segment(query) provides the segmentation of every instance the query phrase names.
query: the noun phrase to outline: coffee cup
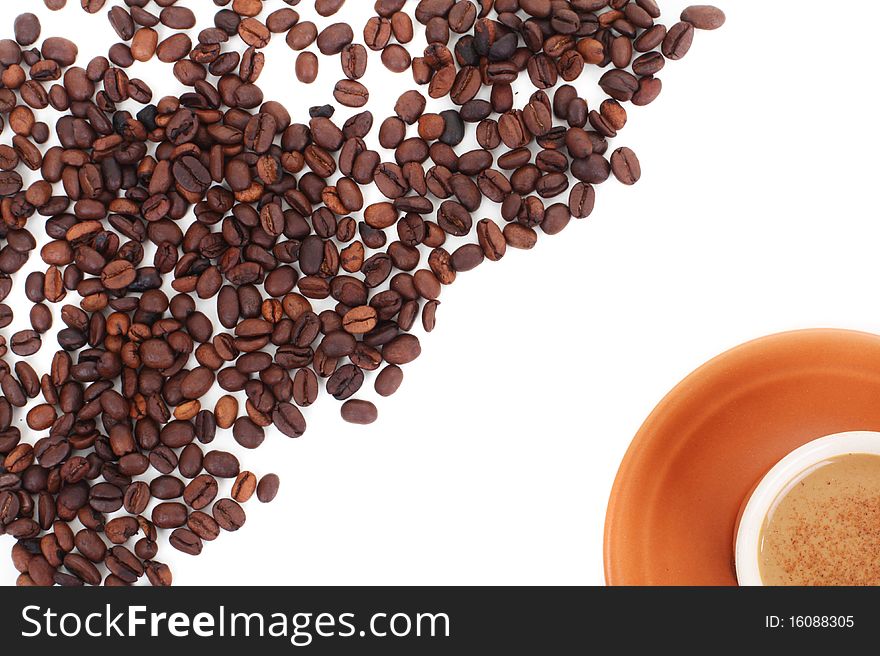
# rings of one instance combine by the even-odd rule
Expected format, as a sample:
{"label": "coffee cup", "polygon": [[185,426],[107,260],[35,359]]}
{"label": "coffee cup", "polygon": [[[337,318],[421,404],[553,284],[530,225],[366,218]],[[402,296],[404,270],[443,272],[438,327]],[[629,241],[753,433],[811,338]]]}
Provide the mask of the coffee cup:
{"label": "coffee cup", "polygon": [[797,485],[819,469],[846,456],[862,454],[872,456],[880,456],[880,433],[868,431],[854,431],[829,435],[814,440],[794,450],[783,458],[762,478],[748,498],[741,513],[735,539],[735,564],[738,583],[744,586],[756,586],[767,585],[762,570],[762,552],[765,530],[768,520]]}

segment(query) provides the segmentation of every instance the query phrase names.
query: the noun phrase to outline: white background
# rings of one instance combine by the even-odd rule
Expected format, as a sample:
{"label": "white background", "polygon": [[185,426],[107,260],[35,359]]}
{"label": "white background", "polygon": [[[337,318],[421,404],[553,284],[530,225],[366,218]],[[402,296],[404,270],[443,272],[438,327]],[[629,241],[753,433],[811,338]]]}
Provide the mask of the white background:
{"label": "white background", "polygon": [[[877,105],[872,101],[874,48],[870,39],[834,37],[825,2],[725,2],[728,20],[722,31],[698,32],[690,55],[663,70],[664,92],[653,106],[631,109],[629,124],[614,144],[631,146],[642,159],[643,180],[631,189],[610,181],[599,189],[596,213],[554,237],[542,236],[532,253],[511,252],[501,263],[486,263],[444,291],[436,331],[423,339],[423,357],[405,369],[405,383],[396,396],[379,402],[380,420],[368,428],[343,424],[336,400],[324,398],[306,413],[310,429],[296,442],[272,432],[259,450],[242,456],[246,469],[281,474],[283,488],[273,505],[249,502],[246,528],[207,545],[201,558],[190,558],[164,546],[158,559],[172,563],[176,583],[296,584],[602,584],[602,525],[609,491],[620,460],[643,419],[673,385],[708,358],[751,338],[788,329],[826,326],[880,330],[877,296],[879,226],[876,207]],[[307,106],[333,100],[323,90],[341,76],[337,58],[321,59],[322,75],[317,84],[305,88],[293,78],[293,54],[276,35],[260,85],[269,97],[285,102],[296,120],[307,121]],[[81,42],[80,65],[114,42],[104,15],[88,16],[71,0],[67,9],[44,19],[44,35],[63,35]],[[378,123],[411,79],[387,74],[371,52],[369,81]],[[133,74],[148,80],[158,98],[179,88],[166,67],[137,65]],[[0,5],[0,24],[9,36],[14,15],[27,7],[46,17],[41,0]],[[342,15],[353,22],[357,39],[373,2],[351,0]],[[855,16],[862,26],[880,23],[880,4],[860,2]],[[671,25],[687,2],[665,0],[663,21]],[[601,99],[588,75],[582,86],[593,107]],[[212,3],[185,2],[210,23]],[[1,583],[15,581],[7,560],[0,568]],[[236,447],[227,431],[213,445]],[[51,356],[52,338],[46,338],[42,356]],[[296,9],[311,18],[308,0]],[[4,553],[13,541],[0,537]],[[36,217],[30,227],[43,236]]]}

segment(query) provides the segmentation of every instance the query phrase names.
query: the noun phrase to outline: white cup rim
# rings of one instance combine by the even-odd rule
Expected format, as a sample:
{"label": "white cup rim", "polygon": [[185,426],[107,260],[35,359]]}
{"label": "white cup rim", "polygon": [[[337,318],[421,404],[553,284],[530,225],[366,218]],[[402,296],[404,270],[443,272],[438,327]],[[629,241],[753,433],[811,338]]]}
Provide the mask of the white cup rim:
{"label": "white cup rim", "polygon": [[790,483],[805,471],[830,458],[853,454],[863,454],[880,455],[880,432],[866,431],[851,431],[828,435],[814,440],[794,450],[779,461],[762,479],[750,496],[741,516],[735,542],[735,564],[738,583],[742,586],[759,586],[764,585],[760,575],[760,538],[764,520],[775,501]]}

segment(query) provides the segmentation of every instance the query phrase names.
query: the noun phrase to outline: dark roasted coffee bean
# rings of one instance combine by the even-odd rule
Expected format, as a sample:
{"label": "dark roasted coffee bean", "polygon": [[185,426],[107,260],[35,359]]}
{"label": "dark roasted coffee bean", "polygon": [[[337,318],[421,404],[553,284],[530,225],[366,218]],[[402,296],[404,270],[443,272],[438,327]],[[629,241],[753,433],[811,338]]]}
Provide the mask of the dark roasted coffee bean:
{"label": "dark roasted coffee bean", "polygon": [[[253,449],[261,445],[265,437],[263,429],[255,423],[248,417],[240,417],[234,421],[233,430],[233,437],[242,447]],[[219,477],[229,477],[228,475],[222,476],[214,471],[208,470],[209,472]]]}
{"label": "dark roasted coffee bean", "polygon": [[181,527],[174,530],[169,537],[169,543],[177,550],[189,555],[199,555],[203,548],[202,539],[190,529]]}
{"label": "dark roasted coffee bean", "polygon": [[36,42],[39,38],[41,30],[40,22],[36,15],[29,13],[24,13],[15,18],[14,25],[15,40],[22,46],[27,46]]}
{"label": "dark roasted coffee bean", "polygon": [[343,49],[340,54],[341,60],[342,70],[345,76],[352,80],[360,79],[366,72],[368,58],[366,49],[361,44],[350,44]]}
{"label": "dark roasted coffee bean", "polygon": [[175,502],[165,502],[157,505],[153,508],[151,516],[153,523],[159,528],[175,528],[185,525],[188,512],[186,508],[183,504]]}
{"label": "dark roasted coffee bean", "polygon": [[630,148],[623,147],[614,151],[611,158],[611,169],[617,179],[624,184],[629,185],[633,185],[640,179],[641,175],[640,163],[634,152]]}
{"label": "dark roasted coffee bean", "polygon": [[367,103],[369,99],[369,92],[365,86],[356,80],[348,79],[344,79],[336,83],[333,94],[337,101],[346,106],[351,107],[361,107]]}
{"label": "dark roasted coffee bean", "polygon": [[261,503],[268,503],[274,500],[277,495],[279,489],[280,481],[278,476],[274,474],[267,474],[260,479],[256,491],[258,499]]}
{"label": "dark roasted coffee bean", "polygon": [[191,507],[196,510],[200,510],[208,506],[214,499],[218,492],[218,485],[216,479],[212,476],[205,474],[196,477],[188,484],[184,490],[183,497],[185,502]]}
{"label": "dark roasted coffee bean", "polygon": [[397,44],[389,44],[382,49],[381,60],[384,66],[391,71],[397,73],[401,73],[410,68],[411,60],[408,50]]}
{"label": "dark roasted coffee bean", "polygon": [[342,418],[349,423],[360,424],[364,425],[373,423],[377,419],[378,413],[375,405],[368,401],[351,399],[347,401],[342,405],[341,410]]}
{"label": "dark roasted coffee bean", "polygon": [[29,356],[39,351],[42,345],[41,337],[35,330],[24,330],[13,334],[10,339],[9,346],[13,353],[20,356]]}
{"label": "dark roasted coffee bean", "polygon": [[222,529],[231,532],[236,531],[244,525],[246,520],[246,516],[244,511],[238,503],[231,499],[221,499],[215,503],[212,509],[212,515]]}
{"label": "dark roasted coffee bean", "polygon": [[295,68],[295,72],[298,80],[305,84],[310,84],[315,81],[318,75],[319,67],[319,63],[317,57],[311,52],[306,51],[301,53],[296,57]]}
{"label": "dark roasted coffee bean", "polygon": [[638,80],[631,74],[625,71],[619,70],[611,70],[603,75],[599,82],[600,86],[608,95],[617,100],[623,102],[631,99],[638,89]]}
{"label": "dark roasted coffee bean", "polygon": [[395,393],[400,386],[403,380],[403,372],[401,368],[393,364],[385,367],[377,376],[375,382],[375,389],[378,394],[385,397],[390,396]]}
{"label": "dark roasted coffee bean", "polygon": [[[306,427],[306,422],[298,408],[290,403],[279,403],[271,416],[276,427],[284,434],[289,437],[294,438],[300,437],[305,431]],[[298,394],[297,389],[297,382],[295,378],[294,383],[294,398],[299,404],[300,400],[309,401],[311,392],[308,388],[302,388]],[[317,380],[304,383],[308,386],[314,384],[315,388],[317,387]],[[301,405],[307,405],[310,403],[301,403]],[[300,399],[296,398],[299,393]]]}
{"label": "dark roasted coffee bean", "polygon": [[204,467],[207,472],[212,475],[219,478],[233,478],[238,475],[240,468],[238,460],[233,454],[221,451],[209,451],[204,458]]}
{"label": "dark roasted coffee bean", "polygon": [[690,49],[693,41],[694,31],[694,27],[691,23],[685,22],[679,22],[670,28],[662,43],[662,53],[667,59],[674,60],[678,60],[684,57]]}
{"label": "dark roasted coffee bean", "polygon": [[[299,369],[293,379],[293,388],[292,397],[296,404],[302,407],[306,407],[312,404],[316,400],[318,392],[318,384],[316,375],[309,369]],[[303,419],[299,434],[292,437],[298,437],[304,430],[305,424]],[[273,421],[278,425],[278,418],[273,413]],[[275,411],[279,412],[281,408]]]}
{"label": "dark roasted coffee bean", "polygon": [[722,10],[710,5],[695,5],[685,8],[681,14],[681,20],[691,24],[697,29],[708,30],[712,30],[720,28],[725,23],[725,15]]}
{"label": "dark roasted coffee bean", "polygon": [[346,23],[336,23],[327,27],[317,35],[317,46],[323,55],[332,55],[339,54],[353,39],[353,33],[351,27]]}

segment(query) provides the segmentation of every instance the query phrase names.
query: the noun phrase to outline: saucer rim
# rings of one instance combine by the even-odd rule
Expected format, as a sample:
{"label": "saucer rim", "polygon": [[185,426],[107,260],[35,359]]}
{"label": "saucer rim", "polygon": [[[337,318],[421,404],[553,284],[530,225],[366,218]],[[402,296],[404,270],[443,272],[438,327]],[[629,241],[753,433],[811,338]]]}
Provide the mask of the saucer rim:
{"label": "saucer rim", "polygon": [[[686,402],[696,388],[710,380],[716,380],[734,368],[752,363],[756,355],[766,357],[768,351],[780,352],[799,343],[821,341],[828,341],[852,343],[870,341],[880,346],[880,335],[862,331],[834,328],[811,328],[777,333],[756,338],[724,351],[695,369],[670,390],[650,413],[634,437],[625,454],[614,480],[607,507],[604,527],[603,550],[604,571],[606,584],[610,586],[629,585],[640,585],[632,557],[627,557],[627,538],[617,525],[623,522],[622,510],[626,507],[627,497],[639,487],[638,481],[633,481],[638,467],[641,463],[641,454],[644,448],[658,438],[656,428],[661,425],[674,407]],[[731,552],[733,556],[734,543],[732,539]],[[768,469],[774,464],[769,462]]]}

